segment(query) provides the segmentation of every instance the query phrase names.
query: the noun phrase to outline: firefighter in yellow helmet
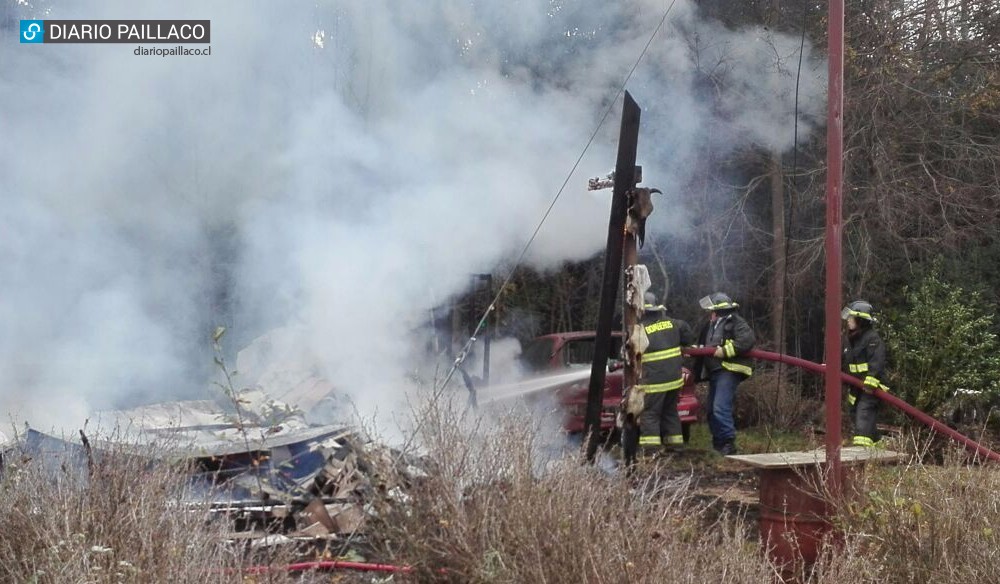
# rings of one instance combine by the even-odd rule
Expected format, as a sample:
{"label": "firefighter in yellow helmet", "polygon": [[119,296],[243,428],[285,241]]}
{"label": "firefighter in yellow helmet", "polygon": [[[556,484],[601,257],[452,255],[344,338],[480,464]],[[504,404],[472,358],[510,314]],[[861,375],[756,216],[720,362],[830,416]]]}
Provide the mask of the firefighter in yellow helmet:
{"label": "firefighter in yellow helmet", "polygon": [[700,358],[695,366],[696,381],[708,380],[709,388],[706,405],[708,425],[712,434],[713,448],[723,455],[736,454],[736,433],[733,412],[736,391],[740,383],[752,375],[752,364],[750,358],[743,356],[755,346],[755,335],[746,320],[735,311],[740,306],[726,294],[717,292],[702,298],[699,302],[702,309],[709,312],[710,318],[700,334],[698,343],[705,347],[717,347],[713,356]]}
{"label": "firefighter in yellow helmet", "polygon": [[881,437],[875,423],[880,405],[880,400],[872,394],[876,390],[889,391],[884,383],[886,372],[886,350],[884,342],[873,326],[876,321],[871,303],[861,300],[850,302],[842,311],[842,318],[846,323],[846,336],[843,342],[842,369],[863,382],[866,389],[862,390],[852,386],[848,392],[847,399],[851,409],[851,416],[854,428],[852,444],[856,446],[878,446]]}
{"label": "firefighter in yellow helmet", "polygon": [[685,321],[669,317],[664,306],[656,302],[655,294],[647,292],[644,299],[644,311],[641,322],[650,343],[642,357],[642,375],[638,384],[644,393],[644,406],[639,418],[639,446],[641,451],[647,454],[653,453],[665,447],[669,451],[683,448],[682,426],[677,409],[678,398],[683,382],[681,346],[690,346],[694,340],[693,332]]}

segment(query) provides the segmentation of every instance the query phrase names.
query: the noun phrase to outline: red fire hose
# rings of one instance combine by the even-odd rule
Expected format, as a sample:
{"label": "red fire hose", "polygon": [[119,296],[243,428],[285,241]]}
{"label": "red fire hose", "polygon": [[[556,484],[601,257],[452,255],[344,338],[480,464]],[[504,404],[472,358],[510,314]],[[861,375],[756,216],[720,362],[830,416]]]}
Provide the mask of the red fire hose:
{"label": "red fire hose", "polygon": [[[937,432],[961,444],[966,448],[987,459],[1000,462],[1000,455],[963,435],[897,397],[881,390],[874,390],[873,394],[878,398],[901,411],[917,421],[927,426],[933,431]],[[754,349],[748,352],[746,356],[756,359],[783,363],[804,369],[813,373],[822,374],[825,370],[825,365],[787,355]],[[691,356],[710,356],[714,353],[715,347],[687,348],[683,350],[685,354]],[[845,373],[841,373],[841,378],[843,382],[856,387],[864,389],[862,381]]]}
{"label": "red fire hose", "polygon": [[413,568],[409,566],[400,566],[388,564],[381,564],[334,560],[318,561],[303,562],[277,567],[262,565],[249,567],[240,571],[248,575],[262,574],[273,571],[292,572],[319,571],[328,571],[344,569],[375,572],[398,573],[413,573]]}

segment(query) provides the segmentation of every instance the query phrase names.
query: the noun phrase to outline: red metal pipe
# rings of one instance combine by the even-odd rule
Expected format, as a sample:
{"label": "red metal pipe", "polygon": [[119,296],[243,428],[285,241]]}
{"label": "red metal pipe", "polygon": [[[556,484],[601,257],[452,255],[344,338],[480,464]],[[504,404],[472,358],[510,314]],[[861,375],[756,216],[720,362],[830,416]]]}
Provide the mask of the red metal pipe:
{"label": "red metal pipe", "polygon": [[[993,451],[963,435],[892,394],[879,390],[874,390],[874,396],[894,407],[933,430],[961,444],[969,450],[986,459],[1000,462],[1000,454]],[[818,374],[823,374],[828,370],[825,365],[783,354],[753,349],[746,354],[751,358],[769,361],[780,362]],[[687,348],[683,350],[685,354],[691,356],[710,356],[714,353],[715,347]],[[846,373],[839,372],[839,381],[863,389],[865,387],[862,381]],[[827,436],[831,435],[831,429],[828,425],[826,429]],[[836,434],[840,435],[839,425]],[[838,413],[840,407],[838,402]]]}
{"label": "red metal pipe", "polygon": [[251,566],[241,571],[245,574],[252,575],[266,573],[272,571],[294,572],[315,571],[329,571],[342,569],[377,572],[394,573],[411,573],[414,569],[410,566],[405,566],[333,560],[331,561],[314,561],[297,563],[276,567],[263,565]]}

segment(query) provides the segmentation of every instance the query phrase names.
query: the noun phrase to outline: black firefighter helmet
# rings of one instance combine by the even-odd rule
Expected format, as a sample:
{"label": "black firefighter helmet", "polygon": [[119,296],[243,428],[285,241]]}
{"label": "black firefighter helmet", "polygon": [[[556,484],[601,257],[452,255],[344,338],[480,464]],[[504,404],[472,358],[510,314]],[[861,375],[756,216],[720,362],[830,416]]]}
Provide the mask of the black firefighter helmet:
{"label": "black firefighter helmet", "polygon": [[652,292],[648,291],[644,293],[644,311],[665,311],[665,306],[657,302],[657,296]]}
{"label": "black firefighter helmet", "polygon": [[877,322],[873,315],[874,310],[871,304],[863,300],[856,300],[851,302],[842,309],[841,316],[844,321],[849,317],[853,316],[857,319],[862,319],[872,323]]}
{"label": "black firefighter helmet", "polygon": [[720,292],[716,292],[704,297],[699,300],[699,304],[701,308],[707,311],[721,311],[734,310],[740,306],[730,298],[727,294]]}

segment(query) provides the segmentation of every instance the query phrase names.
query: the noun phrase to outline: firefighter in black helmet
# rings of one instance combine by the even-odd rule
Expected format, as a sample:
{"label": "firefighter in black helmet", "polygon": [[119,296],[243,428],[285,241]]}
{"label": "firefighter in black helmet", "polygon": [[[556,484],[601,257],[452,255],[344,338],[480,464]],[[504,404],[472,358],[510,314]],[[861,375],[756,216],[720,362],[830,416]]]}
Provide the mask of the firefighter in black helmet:
{"label": "firefighter in black helmet", "polygon": [[886,372],[886,350],[884,342],[872,326],[875,322],[872,305],[864,300],[855,300],[842,309],[842,318],[846,323],[846,336],[843,342],[843,352],[842,365],[844,371],[864,382],[865,390],[851,386],[847,398],[851,408],[851,416],[854,428],[852,445],[873,447],[878,445],[881,437],[876,424],[877,413],[880,406],[880,400],[872,394],[876,390],[889,391],[884,383]]}
{"label": "firefighter in black helmet", "polygon": [[644,391],[644,406],[639,418],[639,446],[644,453],[651,453],[661,449],[676,450],[683,447],[682,427],[677,408],[678,398],[683,382],[681,346],[690,346],[694,340],[693,332],[685,321],[669,317],[664,306],[657,303],[655,295],[647,291],[644,298],[644,310],[641,323],[650,343],[642,357],[642,375],[638,385]]}
{"label": "firefighter in black helmet", "polygon": [[747,322],[736,311],[739,305],[724,293],[716,292],[699,300],[700,307],[710,313],[710,320],[701,331],[699,345],[717,348],[713,356],[700,358],[695,366],[696,381],[709,380],[709,389],[706,406],[708,422],[712,436],[714,449],[726,456],[737,452],[735,442],[736,433],[733,415],[733,406],[738,385],[752,374],[751,360],[743,355],[754,347],[755,335]]}

